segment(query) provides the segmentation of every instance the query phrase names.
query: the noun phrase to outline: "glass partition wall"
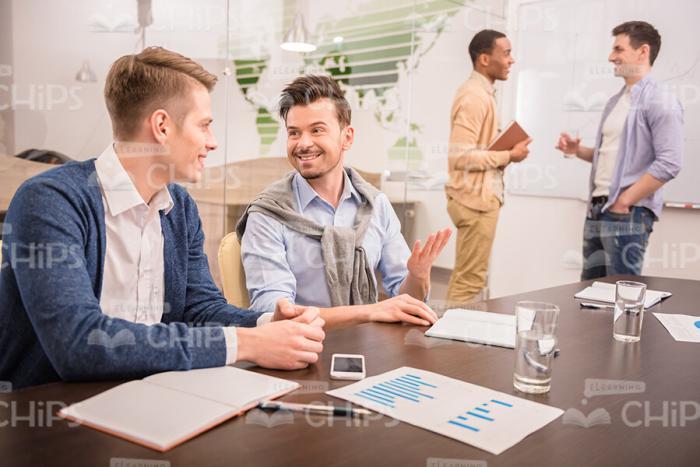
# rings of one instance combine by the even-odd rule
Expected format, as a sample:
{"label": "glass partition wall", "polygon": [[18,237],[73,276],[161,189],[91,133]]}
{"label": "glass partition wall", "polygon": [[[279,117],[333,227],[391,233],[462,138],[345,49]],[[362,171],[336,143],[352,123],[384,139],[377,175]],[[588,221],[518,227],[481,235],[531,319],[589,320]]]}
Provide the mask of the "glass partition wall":
{"label": "glass partition wall", "polygon": [[[213,127],[219,147],[208,156],[203,181],[188,187],[200,210],[212,275],[221,287],[217,252],[223,236],[233,231],[240,215],[256,193],[291,169],[286,159],[286,130],[277,114],[279,91],[301,73],[329,73],[341,84],[351,105],[355,142],[344,163],[356,168],[388,195],[401,221],[408,245],[434,231],[452,225],[445,211],[444,183],[447,177],[447,147],[452,97],[471,70],[466,47],[471,36],[482,27],[502,27],[505,18],[501,2],[437,0],[363,0],[350,2],[331,0],[268,0],[257,2],[238,0],[180,0],[66,1],[16,0],[7,2],[3,45],[0,49],[3,83],[13,91],[0,94],[3,100],[1,149],[9,157],[31,148],[54,150],[78,161],[98,156],[112,140],[110,122],[104,103],[103,87],[110,64],[119,56],[140,51],[145,46],[163,46],[199,61],[220,79],[212,95]],[[281,42],[300,31],[315,50],[304,52],[282,50]],[[435,263],[444,283],[454,260],[454,239]],[[2,184],[3,197],[10,197],[16,186]],[[34,172],[14,170],[16,182]],[[433,299],[445,293],[439,287],[434,289]]]}

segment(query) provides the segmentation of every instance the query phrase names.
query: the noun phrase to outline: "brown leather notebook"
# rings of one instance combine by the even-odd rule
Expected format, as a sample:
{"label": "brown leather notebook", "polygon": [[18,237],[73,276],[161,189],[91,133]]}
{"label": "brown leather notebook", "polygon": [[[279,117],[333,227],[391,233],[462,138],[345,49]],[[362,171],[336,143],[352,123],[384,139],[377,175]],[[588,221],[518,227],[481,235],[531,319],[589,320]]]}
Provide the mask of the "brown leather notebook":
{"label": "brown leather notebook", "polygon": [[510,150],[518,143],[530,137],[516,121],[512,121],[508,125],[489,146],[487,150],[498,151]]}

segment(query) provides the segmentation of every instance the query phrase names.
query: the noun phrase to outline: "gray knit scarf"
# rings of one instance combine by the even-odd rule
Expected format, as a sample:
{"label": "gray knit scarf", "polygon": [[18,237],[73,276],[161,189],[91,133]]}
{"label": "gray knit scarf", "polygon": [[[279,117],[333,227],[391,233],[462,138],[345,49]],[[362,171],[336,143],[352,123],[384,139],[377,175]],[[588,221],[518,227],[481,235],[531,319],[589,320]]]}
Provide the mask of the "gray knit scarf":
{"label": "gray knit scarf", "polygon": [[282,179],[274,183],[258,195],[247,208],[237,225],[236,231],[241,242],[246,226],[248,215],[253,212],[259,212],[269,216],[278,221],[290,229],[309,237],[320,241],[327,283],[332,306],[338,306],[376,303],[378,298],[376,280],[362,243],[371,219],[376,196],[381,192],[364,180],[354,169],[346,167],[345,170],[352,184],[360,195],[361,202],[352,228],[336,227],[332,225],[322,226],[298,213],[295,208],[295,199],[292,184],[296,171],[292,171]]}

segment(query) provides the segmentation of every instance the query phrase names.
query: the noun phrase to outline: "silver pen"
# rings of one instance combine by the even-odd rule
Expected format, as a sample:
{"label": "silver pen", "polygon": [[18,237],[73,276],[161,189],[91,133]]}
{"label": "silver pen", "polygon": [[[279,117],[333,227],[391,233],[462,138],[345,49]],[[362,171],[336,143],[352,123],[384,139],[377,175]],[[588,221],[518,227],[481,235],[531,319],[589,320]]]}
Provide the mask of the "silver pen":
{"label": "silver pen", "polygon": [[587,302],[580,302],[580,307],[584,308],[605,309],[612,309],[615,307],[612,305],[599,303]]}
{"label": "silver pen", "polygon": [[286,410],[300,412],[331,415],[344,416],[363,416],[372,414],[369,410],[349,407],[341,407],[322,405],[303,404],[299,403],[279,402],[266,401],[258,403],[258,408],[265,410]]}

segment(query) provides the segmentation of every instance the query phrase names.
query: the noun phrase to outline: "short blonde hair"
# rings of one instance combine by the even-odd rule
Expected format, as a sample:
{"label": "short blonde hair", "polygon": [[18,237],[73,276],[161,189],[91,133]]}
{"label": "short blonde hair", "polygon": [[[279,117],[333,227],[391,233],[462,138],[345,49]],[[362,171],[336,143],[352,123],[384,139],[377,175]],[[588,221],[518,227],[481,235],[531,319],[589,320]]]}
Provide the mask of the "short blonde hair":
{"label": "short blonde hair", "polygon": [[217,81],[217,77],[206,70],[198,63],[184,56],[160,47],[148,47],[138,54],[122,56],[114,62],[107,76],[104,91],[106,105],[112,121],[114,136],[122,139],[132,137],[136,134],[143,118],[159,108],[167,109],[180,124],[187,113],[171,105],[173,100],[184,96],[188,90],[199,83],[211,92]]}

